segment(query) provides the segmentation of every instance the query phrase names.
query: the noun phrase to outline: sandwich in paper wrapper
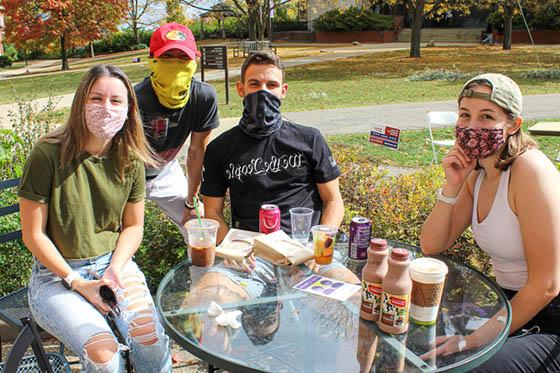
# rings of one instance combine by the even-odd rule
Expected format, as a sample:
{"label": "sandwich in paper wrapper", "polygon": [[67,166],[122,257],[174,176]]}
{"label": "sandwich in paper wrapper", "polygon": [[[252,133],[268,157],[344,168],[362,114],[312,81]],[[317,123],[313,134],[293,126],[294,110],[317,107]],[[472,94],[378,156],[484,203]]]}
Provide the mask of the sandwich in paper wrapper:
{"label": "sandwich in paper wrapper", "polygon": [[285,266],[299,265],[313,258],[313,252],[300,243],[293,240],[284,232],[280,230],[266,235],[261,233],[236,229],[231,229],[223,241],[216,249],[216,255],[226,259],[235,260],[241,262],[253,252],[257,256],[266,260],[276,265]]}
{"label": "sandwich in paper wrapper", "polygon": [[311,259],[313,259],[314,255],[312,251],[305,248],[303,244],[293,240],[284,232],[280,230],[269,234],[255,237],[254,242],[254,251],[256,255],[279,266],[291,266],[301,264]]}

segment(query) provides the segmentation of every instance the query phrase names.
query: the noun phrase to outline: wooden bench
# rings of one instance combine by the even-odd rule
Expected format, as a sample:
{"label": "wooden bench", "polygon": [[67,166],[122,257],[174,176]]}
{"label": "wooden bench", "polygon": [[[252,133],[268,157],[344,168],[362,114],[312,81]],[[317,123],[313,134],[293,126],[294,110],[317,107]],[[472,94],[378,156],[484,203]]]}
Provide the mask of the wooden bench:
{"label": "wooden bench", "polygon": [[[560,122],[537,122],[536,124],[528,128],[530,134],[539,136],[560,136]],[[555,161],[560,163],[560,151]]]}
{"label": "wooden bench", "polygon": [[241,55],[245,58],[256,52],[261,51],[271,51],[277,54],[277,46],[271,43],[267,40],[259,41],[254,41],[244,40],[233,46],[233,57],[241,57]]}

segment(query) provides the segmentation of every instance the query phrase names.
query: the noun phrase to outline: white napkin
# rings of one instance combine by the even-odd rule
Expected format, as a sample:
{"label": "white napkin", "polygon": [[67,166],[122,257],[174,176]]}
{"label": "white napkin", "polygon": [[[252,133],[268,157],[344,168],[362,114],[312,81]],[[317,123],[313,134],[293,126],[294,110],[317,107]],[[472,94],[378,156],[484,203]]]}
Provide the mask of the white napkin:
{"label": "white napkin", "polygon": [[220,305],[213,301],[209,304],[207,313],[211,316],[214,317],[218,325],[224,326],[229,326],[232,328],[237,329],[241,327],[241,322],[237,321],[237,317],[241,315],[242,311],[237,310],[231,311],[224,311]]}

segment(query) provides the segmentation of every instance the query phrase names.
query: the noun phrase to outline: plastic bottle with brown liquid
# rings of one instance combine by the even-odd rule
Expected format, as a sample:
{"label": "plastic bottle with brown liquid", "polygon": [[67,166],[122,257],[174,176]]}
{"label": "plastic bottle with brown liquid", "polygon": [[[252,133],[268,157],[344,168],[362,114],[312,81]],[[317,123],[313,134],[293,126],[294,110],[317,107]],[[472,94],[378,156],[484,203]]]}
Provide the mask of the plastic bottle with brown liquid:
{"label": "plastic bottle with brown liquid", "polygon": [[410,298],[412,287],[412,281],[410,277],[408,269],[410,262],[408,249],[394,248],[391,252],[388,262],[388,271],[382,283],[382,287],[383,291],[382,296],[380,317],[378,321],[378,325],[380,329],[387,333],[394,334],[401,334],[407,331],[409,323],[409,318]]}
{"label": "plastic bottle with brown liquid", "polygon": [[382,239],[372,239],[367,252],[368,257],[367,262],[362,271],[362,296],[360,310],[360,317],[366,320],[377,321],[379,318],[382,290],[382,282],[388,270],[388,256],[389,252],[386,240]]}

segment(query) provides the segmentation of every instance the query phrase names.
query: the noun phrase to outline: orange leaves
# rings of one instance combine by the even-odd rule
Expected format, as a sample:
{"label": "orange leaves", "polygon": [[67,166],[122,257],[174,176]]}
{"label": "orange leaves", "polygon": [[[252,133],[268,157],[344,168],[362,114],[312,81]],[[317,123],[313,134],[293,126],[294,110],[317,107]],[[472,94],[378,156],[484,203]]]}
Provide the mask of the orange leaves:
{"label": "orange leaves", "polygon": [[44,46],[51,44],[64,36],[68,46],[83,44],[101,37],[103,32],[114,31],[125,15],[128,4],[127,0],[37,0],[33,1],[19,0],[3,0],[3,5],[6,9],[6,30],[7,38],[19,47],[23,47],[27,44],[34,43]]}

